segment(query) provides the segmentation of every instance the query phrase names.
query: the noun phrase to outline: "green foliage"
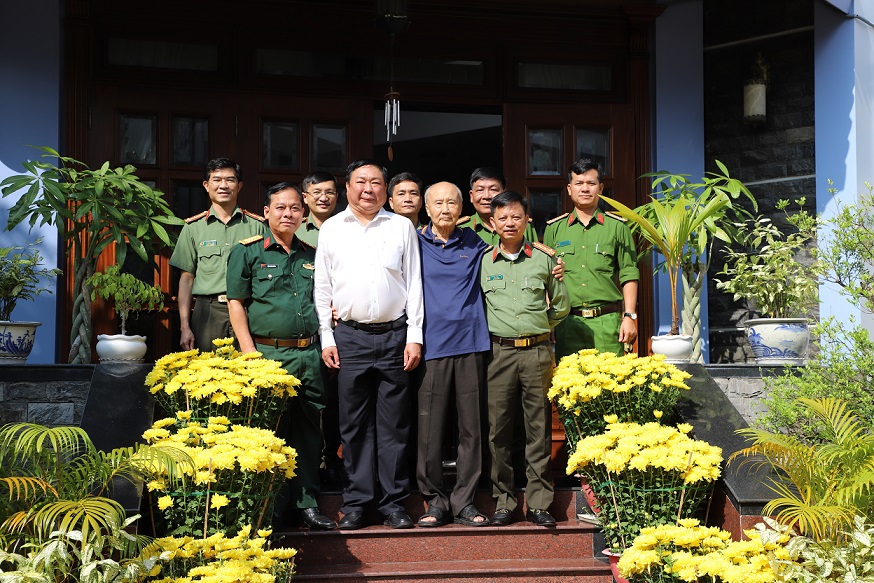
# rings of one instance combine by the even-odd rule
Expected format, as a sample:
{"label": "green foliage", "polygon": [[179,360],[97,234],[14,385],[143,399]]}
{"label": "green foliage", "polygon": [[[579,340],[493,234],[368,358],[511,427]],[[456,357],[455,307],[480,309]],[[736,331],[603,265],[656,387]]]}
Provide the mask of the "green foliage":
{"label": "green foliage", "polygon": [[786,210],[790,202],[783,200],[778,205],[796,231],[788,235],[782,232],[770,219],[759,217],[746,226],[746,235],[740,238],[741,250],[726,249],[726,264],[719,274],[726,278],[716,280],[718,289],[734,294],[734,300],[745,299],[767,317],[803,317],[818,300],[818,266],[805,264],[798,259],[799,255],[815,242],[819,220],[802,209],[805,199],[796,200],[800,211],[790,214]]}
{"label": "green foliage", "polygon": [[49,269],[41,266],[43,259],[39,252],[38,246],[43,239],[38,239],[25,247],[15,246],[0,248],[0,320],[9,321],[18,300],[32,301],[42,292],[52,293],[52,285],[41,286],[40,282],[45,278],[54,277],[62,272],[58,269]]}
{"label": "green foliage", "polygon": [[839,543],[833,540],[817,541],[807,537],[793,537],[786,547],[793,560],[785,562],[777,580],[794,583],[848,582],[857,583],[874,583],[874,526],[862,516],[854,516],[852,529],[843,532]]}
{"label": "green foliage", "polygon": [[68,541],[70,533],[77,531],[83,545],[95,541],[95,537],[110,536],[126,519],[123,507],[108,497],[115,479],[135,481],[161,473],[170,481],[181,481],[183,469],[192,465],[189,457],[177,449],[147,446],[142,444],[105,452],[96,449],[85,431],[77,427],[49,427],[28,423],[6,425],[0,428],[0,536],[0,547],[14,553],[20,549],[41,547],[59,532]]}
{"label": "green foliage", "polygon": [[57,158],[57,164],[42,160],[23,162],[26,173],[7,177],[0,184],[3,198],[21,192],[20,199],[10,208],[7,229],[26,222],[32,227],[38,225],[53,225],[58,228],[65,243],[66,254],[74,259],[74,303],[70,363],[91,363],[91,320],[90,289],[86,281],[95,272],[98,259],[105,249],[115,243],[116,264],[123,265],[129,248],[145,262],[151,262],[151,256],[163,246],[173,246],[175,235],[167,230],[167,226],[184,224],[172,212],[162,193],[141,181],[135,174],[136,168],[130,165],[111,169],[108,162],[93,170],[78,160],[62,156],[53,148],[39,147],[43,158]]}
{"label": "green foliage", "polygon": [[730,243],[729,229],[731,224],[726,219],[730,211],[735,210],[732,201],[744,194],[756,205],[751,193],[739,180],[730,177],[727,168],[719,161],[715,161],[722,173],[707,172],[700,182],[692,183],[685,174],[672,174],[666,171],[661,171],[644,175],[653,178],[652,188],[661,190],[653,195],[650,202],[634,210],[611,198],[602,196],[607,203],[614,207],[615,213],[631,222],[634,230],[647,242],[649,247],[661,254],[664,258],[661,268],[668,274],[671,289],[672,315],[671,334],[679,334],[680,315],[676,289],[680,270],[684,263],[690,264],[706,254],[714,237]]}
{"label": "green foliage", "polygon": [[730,463],[739,457],[752,457],[753,464],[769,466],[778,473],[769,486],[777,496],[764,507],[764,514],[774,514],[777,520],[818,541],[840,540],[843,531],[852,525],[855,515],[871,516],[874,504],[874,434],[860,422],[856,413],[848,408],[846,401],[830,398],[811,399],[801,398],[798,404],[820,422],[824,439],[821,443],[807,444],[792,435],[749,428],[737,432],[752,441],[752,445],[732,455]]}
{"label": "green foliage", "polygon": [[113,302],[121,321],[121,333],[126,335],[126,322],[130,311],[151,310],[159,310],[163,308],[164,295],[159,287],[146,284],[131,273],[121,273],[119,265],[111,265],[103,273],[96,273],[86,280],[86,283],[92,287],[91,299],[93,300],[99,297]]}

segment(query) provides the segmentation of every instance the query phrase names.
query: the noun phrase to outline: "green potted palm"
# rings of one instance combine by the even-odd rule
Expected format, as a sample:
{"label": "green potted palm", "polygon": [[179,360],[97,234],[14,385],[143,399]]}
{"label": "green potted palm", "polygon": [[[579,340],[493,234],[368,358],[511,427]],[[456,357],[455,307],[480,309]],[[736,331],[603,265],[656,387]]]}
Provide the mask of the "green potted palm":
{"label": "green potted palm", "polygon": [[127,335],[126,324],[130,313],[146,310],[159,310],[163,308],[164,295],[159,287],[147,284],[132,274],[121,272],[119,265],[112,265],[88,278],[86,282],[92,289],[91,300],[99,297],[112,303],[120,321],[121,334],[111,335],[99,334],[96,348],[100,361],[132,361],[141,362],[146,352],[146,337],[139,335]]}
{"label": "green potted palm", "polygon": [[680,305],[678,294],[681,272],[685,279],[685,287],[691,291],[686,300],[691,303],[697,297],[699,301],[703,280],[706,273],[713,240],[718,239],[728,242],[732,241],[733,229],[729,216],[742,211],[732,204],[742,193],[755,205],[755,201],[748,189],[738,180],[730,176],[726,167],[717,159],[720,172],[709,172],[698,182],[690,182],[688,175],[661,171],[644,175],[652,178],[653,195],[648,203],[634,210],[614,199],[605,196],[601,197],[615,209],[614,213],[631,222],[633,231],[640,236],[648,248],[663,258],[658,267],[667,273],[671,292],[671,323],[669,335],[653,336],[653,352],[667,355],[671,362],[688,362],[697,347],[696,362],[700,359],[700,323],[691,326],[693,333],[697,328],[699,338],[697,342],[693,334],[680,334]]}
{"label": "green potted palm", "polygon": [[61,273],[60,269],[51,269],[43,266],[43,258],[37,249],[42,239],[38,239],[24,247],[16,246],[0,247],[0,364],[20,364],[25,362],[34,345],[36,328],[42,324],[38,322],[15,322],[10,318],[19,300],[29,301],[34,299],[43,292],[52,293],[52,285],[47,280]]}
{"label": "green potted palm", "polygon": [[9,176],[0,183],[3,198],[20,192],[20,198],[10,207],[7,228],[11,229],[22,223],[32,225],[56,225],[64,242],[66,255],[72,259],[74,272],[73,305],[69,360],[72,364],[88,364],[92,362],[91,290],[87,280],[96,272],[98,260],[107,248],[115,247],[115,263],[123,265],[129,249],[148,264],[160,247],[174,245],[175,235],[168,227],[185,224],[175,217],[162,193],[135,176],[136,168],[130,165],[112,168],[108,161],[95,170],[75,159],[62,156],[53,148],[41,147],[42,159],[23,162],[26,173]]}
{"label": "green potted palm", "polygon": [[788,214],[789,201],[779,201],[777,208],[784,212],[794,232],[786,234],[768,218],[757,218],[741,240],[741,249],[726,249],[726,263],[717,280],[717,288],[733,294],[735,300],[744,299],[763,316],[746,320],[747,336],[758,364],[805,364],[809,340],[809,323],[806,315],[818,299],[817,264],[812,260],[808,262],[800,260],[810,244],[815,241],[819,220],[802,209],[805,202],[804,198],[797,200],[799,212]]}

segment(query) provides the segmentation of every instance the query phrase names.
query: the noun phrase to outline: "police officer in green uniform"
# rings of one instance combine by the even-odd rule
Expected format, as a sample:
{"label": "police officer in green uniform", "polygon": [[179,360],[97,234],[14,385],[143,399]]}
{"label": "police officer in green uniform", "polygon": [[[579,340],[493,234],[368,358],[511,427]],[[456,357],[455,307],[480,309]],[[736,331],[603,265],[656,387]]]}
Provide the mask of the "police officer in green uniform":
{"label": "police officer in green uniform", "polygon": [[553,486],[549,475],[552,407],[546,396],[552,373],[553,356],[549,341],[550,331],[569,313],[570,305],[565,284],[552,275],[556,264],[554,251],[539,243],[525,240],[524,234],[528,221],[528,201],[518,193],[506,191],[491,199],[492,225],[500,238],[498,246],[486,250],[482,259],[480,278],[486,304],[487,321],[492,343],[492,353],[487,372],[489,443],[492,460],[491,476],[494,496],[497,500],[496,511],[489,522],[500,527],[509,524],[517,504],[513,468],[511,461],[515,413],[520,403],[524,415],[527,519],[537,525],[555,527],[555,520],[547,510],[553,499]]}
{"label": "police officer in green uniform", "polygon": [[577,161],[569,170],[567,190],[575,209],[548,222],[544,235],[544,244],[553,248],[565,262],[565,279],[571,299],[571,315],[555,329],[557,359],[585,348],[596,348],[600,351],[622,354],[626,345],[632,344],[637,337],[636,308],[639,273],[636,248],[630,230],[623,221],[598,210],[598,203],[603,187],[601,166],[596,162],[585,159]]}
{"label": "police officer in green uniform", "polygon": [[233,336],[228,314],[226,292],[226,265],[231,247],[240,239],[264,233],[264,218],[237,207],[237,197],[243,185],[240,166],[228,158],[217,158],[208,163],[203,183],[212,204],[209,209],[186,219],[169,263],[181,271],[179,283],[178,302],[181,325],[180,345],[185,350],[196,348],[202,351],[213,351],[212,340]]}
{"label": "police officer in green uniform", "polygon": [[268,190],[264,212],[268,221],[269,233],[244,239],[231,250],[227,273],[227,289],[231,321],[242,351],[246,353],[258,351],[266,358],[280,361],[285,369],[301,381],[297,397],[292,397],[277,434],[298,451],[296,475],[286,486],[277,501],[274,516],[280,519],[287,503],[300,510],[302,522],[313,529],[334,529],[337,525],[321,513],[317,505],[322,439],[320,424],[320,411],[326,404],[320,369],[321,353],[318,337],[318,323],[313,301],[313,283],[315,250],[294,236],[303,219],[303,202],[301,194],[294,185],[286,182],[275,185]]}
{"label": "police officer in green uniform", "polygon": [[[481,167],[474,170],[470,179],[470,200],[476,212],[473,216],[461,217],[457,223],[457,227],[473,229],[488,245],[496,246],[499,242],[499,236],[491,225],[490,219],[491,215],[490,204],[491,200],[506,189],[506,180],[503,174],[495,168],[487,167]],[[535,242],[539,240],[535,229],[529,220],[524,234],[526,241]]]}
{"label": "police officer in green uniform", "polygon": [[339,194],[335,177],[329,173],[321,171],[317,171],[305,177],[301,184],[301,188],[305,203],[310,211],[306,220],[296,232],[296,237],[313,248],[317,247],[319,230],[323,222],[333,215],[338,201]]}

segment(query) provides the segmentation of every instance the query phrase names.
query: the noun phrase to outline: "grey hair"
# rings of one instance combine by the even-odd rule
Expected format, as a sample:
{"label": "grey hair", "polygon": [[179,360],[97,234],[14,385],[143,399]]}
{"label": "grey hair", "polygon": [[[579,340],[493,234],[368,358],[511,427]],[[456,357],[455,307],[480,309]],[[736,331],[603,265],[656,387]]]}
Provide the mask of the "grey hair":
{"label": "grey hair", "polygon": [[[441,184],[444,182],[440,182],[428,186],[424,193],[424,204],[427,204],[428,199],[428,195],[432,187],[437,184]],[[458,196],[459,200],[463,202],[463,197],[462,192],[458,186],[453,183],[448,183],[453,186]]]}

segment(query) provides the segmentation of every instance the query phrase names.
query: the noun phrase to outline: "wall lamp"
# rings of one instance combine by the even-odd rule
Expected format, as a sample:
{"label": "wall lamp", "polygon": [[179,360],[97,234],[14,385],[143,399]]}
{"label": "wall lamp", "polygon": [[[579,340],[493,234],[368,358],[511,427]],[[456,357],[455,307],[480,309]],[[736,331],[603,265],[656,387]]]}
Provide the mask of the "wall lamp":
{"label": "wall lamp", "polygon": [[752,77],[746,82],[743,92],[743,118],[745,123],[753,125],[762,124],[766,122],[766,94],[769,81],[769,69],[760,51],[756,56],[756,60],[752,68]]}

